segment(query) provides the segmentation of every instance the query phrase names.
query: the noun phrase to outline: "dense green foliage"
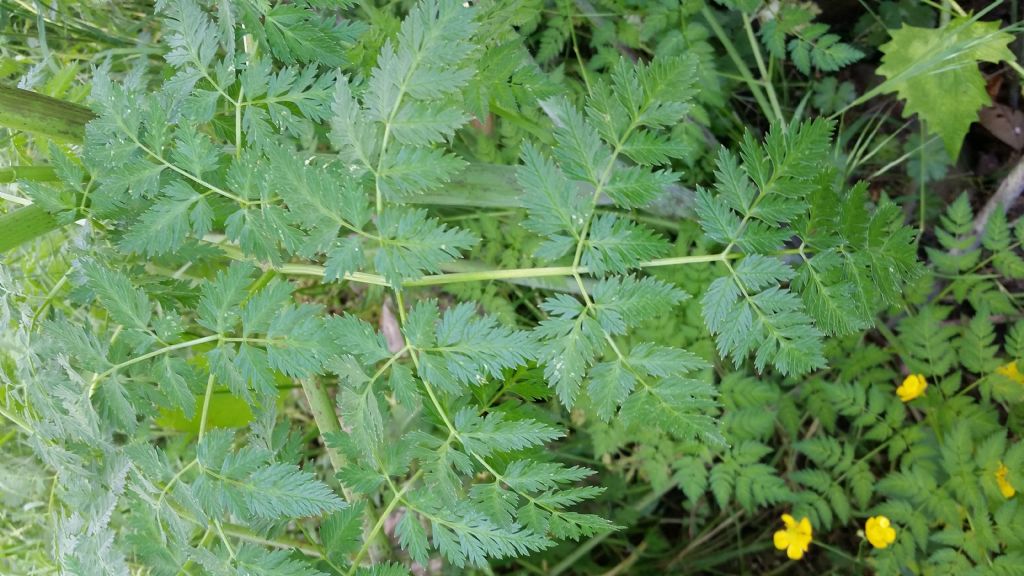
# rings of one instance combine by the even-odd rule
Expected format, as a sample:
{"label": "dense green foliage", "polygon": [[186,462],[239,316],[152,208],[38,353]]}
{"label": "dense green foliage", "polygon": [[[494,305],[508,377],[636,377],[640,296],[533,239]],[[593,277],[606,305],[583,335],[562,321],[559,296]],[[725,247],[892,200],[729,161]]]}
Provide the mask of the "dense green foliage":
{"label": "dense green foliage", "polygon": [[[946,207],[924,185],[944,177],[980,107],[992,101],[977,63],[1017,62],[1008,47],[1018,28],[947,2],[946,13],[908,0],[880,2],[850,29],[830,28],[811,2],[641,2],[420,0],[412,2],[161,0],[109,9],[102,2],[0,2],[0,80],[88,107],[88,111],[4,88],[26,113],[1,112],[6,212],[0,271],[0,529],[0,569],[6,573],[313,576],[466,573],[749,573],[1016,574],[1024,563],[1024,517],[1015,488],[1023,489],[1024,318],[1019,297],[1024,224],[1000,207],[980,217],[966,191]],[[814,530],[809,552],[786,559],[771,543],[781,513],[808,519]],[[861,107],[888,96],[905,101],[906,124]],[[884,78],[861,91],[842,73],[859,61]],[[867,520],[884,516],[895,528],[895,540],[882,547]],[[943,100],[932,95],[953,82],[964,90]]]}

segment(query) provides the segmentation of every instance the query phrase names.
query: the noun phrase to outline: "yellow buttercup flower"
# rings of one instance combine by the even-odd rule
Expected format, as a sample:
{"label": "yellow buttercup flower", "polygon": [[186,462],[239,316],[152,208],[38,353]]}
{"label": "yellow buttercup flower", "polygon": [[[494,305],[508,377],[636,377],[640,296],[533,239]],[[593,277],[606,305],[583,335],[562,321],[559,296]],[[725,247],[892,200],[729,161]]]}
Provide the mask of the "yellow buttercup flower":
{"label": "yellow buttercup flower", "polygon": [[922,374],[911,374],[906,377],[901,385],[897,388],[896,393],[904,403],[908,402],[923,395],[928,386],[926,379]]}
{"label": "yellow buttercup flower", "polygon": [[1008,467],[1004,463],[1000,462],[999,467],[995,474],[997,484],[1002,495],[1008,499],[1013,497],[1016,492],[1015,488],[1010,484],[1006,478],[1009,471]]}
{"label": "yellow buttercup flower", "polygon": [[812,527],[808,517],[803,517],[798,524],[790,514],[783,514],[781,517],[786,529],[774,532],[774,544],[777,549],[786,551],[789,558],[793,560],[799,560],[809,548],[812,538]]}
{"label": "yellow buttercup flower", "polygon": [[876,548],[883,549],[887,547],[895,541],[896,535],[895,529],[891,525],[890,520],[884,516],[875,516],[868,519],[865,526],[865,534],[870,544]]}
{"label": "yellow buttercup flower", "polygon": [[1013,361],[996,369],[995,372],[1019,383],[1024,384],[1024,374],[1021,374],[1017,362]]}

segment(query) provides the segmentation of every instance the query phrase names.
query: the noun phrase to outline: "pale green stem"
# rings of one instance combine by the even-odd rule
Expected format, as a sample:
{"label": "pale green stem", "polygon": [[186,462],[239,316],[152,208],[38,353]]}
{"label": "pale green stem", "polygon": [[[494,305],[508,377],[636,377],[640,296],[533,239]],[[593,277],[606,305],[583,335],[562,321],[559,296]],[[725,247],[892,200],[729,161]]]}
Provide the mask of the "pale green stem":
{"label": "pale green stem", "polygon": [[852,471],[859,465],[877,454],[883,450],[895,439],[899,436],[899,434],[895,434],[888,439],[874,448],[856,461],[845,470],[835,481],[836,485],[843,481],[848,474]]}
{"label": "pale green stem", "polygon": [[[554,266],[513,269],[503,269],[435,274],[401,282],[403,287],[421,287],[480,281],[526,279],[552,277],[571,277],[575,274],[590,274],[590,269],[585,266]],[[648,268],[716,262],[724,260],[741,258],[743,254],[735,253],[728,254],[722,253],[662,258],[645,261],[638,264],[638,268]],[[287,275],[310,276],[323,276],[325,267],[312,264],[293,264],[289,263],[273,267],[275,271]],[[358,272],[345,275],[345,280],[366,284],[382,286],[391,286],[381,275]],[[236,247],[228,244],[216,243],[232,259],[247,261],[251,259],[245,255]],[[790,254],[795,252],[783,249],[778,255]]]}
{"label": "pale green stem", "polygon": [[382,530],[385,522],[397,505],[401,502],[404,495],[412,485],[422,474],[423,470],[421,469],[412,476],[406,482],[401,489],[395,491],[395,495],[380,515],[377,521],[372,528],[369,534],[355,556],[347,576],[353,576],[358,571],[361,560],[366,555],[373,540]]}
{"label": "pale green stem", "polygon": [[228,553],[232,560],[236,559],[236,554],[233,547],[230,544],[224,532],[222,527],[222,523],[218,520],[213,520],[213,524],[221,540],[228,552]]}
{"label": "pale green stem", "polygon": [[33,314],[31,322],[30,329],[34,330],[40,316],[44,313],[46,309],[56,297],[57,294],[67,282],[70,276],[72,269],[69,268],[54,285],[48,292],[43,301]]}
{"label": "pale green stem", "polygon": [[686,547],[669,562],[668,567],[672,567],[684,559],[689,552],[698,548],[740,518],[745,513],[741,510],[733,514],[712,528],[706,530],[688,543]]}
{"label": "pale green stem", "polygon": [[593,94],[592,87],[587,71],[585,62],[581,55],[579,48],[577,36],[575,32],[575,24],[570,22],[569,28],[571,44],[580,70],[580,74],[586,88],[588,94]]}
{"label": "pale green stem", "polygon": [[166,486],[162,489],[157,505],[159,514],[159,507],[162,503],[170,490],[183,475],[195,465],[199,464],[198,458],[195,458],[175,474]]}
{"label": "pale green stem", "polygon": [[752,17],[746,13],[742,13],[743,24],[755,59],[756,64],[761,75],[763,85],[767,93],[772,109],[774,115],[774,119],[780,123],[782,129],[786,131],[786,122],[773,85],[764,63],[759,44],[754,33],[751,23]]}
{"label": "pale green stem", "polygon": [[931,136],[913,149],[896,158],[877,170],[868,177],[869,180],[876,178],[884,174],[893,168],[901,164],[907,160],[912,156],[916,154],[924,155],[924,149],[934,141],[938,139],[938,136]]}
{"label": "pale green stem", "polygon": [[7,410],[4,406],[0,406],[0,414],[15,424],[30,436],[34,434],[33,429],[29,427],[25,421],[11,412]]}
{"label": "pale green stem", "polygon": [[[556,266],[513,269],[503,269],[435,274],[401,282],[402,287],[413,287],[434,286],[481,281],[526,279],[552,277],[572,277],[576,274],[588,274],[592,271],[587,266],[580,266],[574,270],[573,266]],[[733,252],[651,259],[638,264],[638,268],[651,268],[717,262],[742,258],[745,254]],[[296,264],[288,263],[271,268],[282,274],[289,275],[323,277],[325,267],[313,264]],[[381,275],[359,272],[345,275],[344,280],[360,283],[385,287],[391,286]],[[227,244],[217,244],[230,258],[242,261],[251,261],[238,248]],[[786,249],[775,252],[776,256],[791,255],[799,252],[794,249]]]}
{"label": "pale green stem", "polygon": [[[308,556],[322,558],[326,555],[323,550],[315,544],[284,537],[268,538],[255,533],[243,526],[220,522],[221,533],[249,542],[280,549],[292,549],[297,550]],[[175,510],[186,520],[194,524],[202,526],[202,522],[190,515],[187,511],[175,506]]]}
{"label": "pale green stem", "polygon": [[162,528],[162,505],[168,493],[184,474],[194,466],[199,464],[198,458],[194,458],[189,463],[176,473],[169,482],[162,490],[156,506],[157,512],[156,514],[158,526]]}
{"label": "pale green stem", "polygon": [[390,366],[411,349],[407,344],[401,349],[390,357],[374,374],[371,378],[369,384],[371,386],[379,379]]}
{"label": "pale green stem", "polygon": [[244,85],[239,88],[238,100],[234,101],[235,107],[235,155],[237,159],[241,156],[242,148],[242,136],[241,119],[242,101],[244,94]]}
{"label": "pale green stem", "polygon": [[214,334],[164,347],[114,365],[105,371],[94,376],[91,382],[89,392],[89,397],[93,396],[98,385],[104,378],[117,371],[124,368],[160,355],[172,352],[178,350],[192,347],[215,341],[220,338],[220,334]]}
{"label": "pale green stem", "polygon": [[[341,432],[342,428],[333,403],[330,398],[325,387],[318,380],[311,378],[307,378],[300,381],[316,425],[322,438],[326,435]],[[326,439],[325,444],[330,461],[335,472],[340,472],[346,464],[344,456],[335,449],[327,445]],[[351,499],[349,494],[346,494],[346,499]]]}
{"label": "pale green stem", "polygon": [[198,441],[202,442],[206,430],[208,415],[212,398],[215,379],[212,370],[208,378],[207,386],[205,391],[203,404],[200,418],[198,436]]}
{"label": "pale green stem", "polygon": [[39,135],[58,142],[71,143],[79,143],[84,140],[86,123],[94,118],[94,114],[87,108],[31,91],[0,85],[0,126]]}
{"label": "pale green stem", "polygon": [[[919,190],[918,207],[918,230],[917,241],[920,242],[924,234],[926,223],[926,197],[925,174],[925,161],[924,146],[920,146],[918,185]],[[920,139],[924,140],[924,128],[923,124],[919,124],[919,131]]]}
{"label": "pale green stem", "polygon": [[1005,63],[1012,68],[1017,74],[1019,79],[1024,80],[1024,68],[1018,62],[1014,60],[1010,60]]}
{"label": "pale green stem", "polygon": [[[432,404],[437,411],[448,430],[449,434],[465,446],[466,444],[453,424],[446,411],[441,404],[433,388],[428,381],[421,376],[421,380],[427,392]],[[474,459],[479,463],[494,477],[496,481],[508,485],[503,476],[484,459],[475,453],[470,452]],[[553,508],[538,501],[528,494],[511,486],[509,486],[519,495],[527,500],[531,503],[547,511],[552,514],[556,514],[559,512]],[[417,372],[419,372],[419,366],[417,357],[413,353],[412,357],[417,368]]]}
{"label": "pale green stem", "polygon": [[48,213],[37,205],[30,204],[0,215],[0,254],[16,248],[28,242],[60,228],[60,224]]}
{"label": "pale green stem", "polygon": [[[879,132],[883,126],[883,121],[880,119],[875,125],[871,133],[863,144],[863,149],[858,149],[857,153],[857,157],[852,166],[848,167],[845,177],[849,178],[855,170],[873,158],[879,153],[890,149],[889,144],[894,140],[901,135],[902,131],[914,121],[909,119],[893,132],[882,137],[870,151],[866,148]],[[879,171],[866,178],[870,180],[880,175],[883,171]],[[895,166],[890,164],[885,170]]]}
{"label": "pale green stem", "polygon": [[221,523],[221,529],[226,534],[242,540],[270,547],[285,549],[295,549],[309,556],[320,558],[325,558],[325,552],[313,544],[291,539],[286,539],[282,538],[272,539],[263,537],[253,532],[242,526],[224,523]]}
{"label": "pale green stem", "polygon": [[754,79],[735,46],[719,23],[715,14],[711,9],[706,6],[700,11],[708,23],[716,37],[723,46],[734,65],[747,85],[766,118],[772,118],[773,110],[763,92],[761,83]]}
{"label": "pale green stem", "polygon": [[380,151],[374,171],[375,198],[376,213],[379,218],[384,206],[381,184],[381,174],[390,140],[392,124],[400,108],[408,87],[408,83],[418,66],[423,51],[416,51],[415,60],[409,67],[405,76],[398,87],[398,91],[395,97],[395,101],[384,124],[384,131],[381,142]]}
{"label": "pale green stem", "polygon": [[52,166],[38,165],[19,165],[0,168],[0,183],[8,183],[20,180],[25,180],[37,182],[46,182],[59,180]]}

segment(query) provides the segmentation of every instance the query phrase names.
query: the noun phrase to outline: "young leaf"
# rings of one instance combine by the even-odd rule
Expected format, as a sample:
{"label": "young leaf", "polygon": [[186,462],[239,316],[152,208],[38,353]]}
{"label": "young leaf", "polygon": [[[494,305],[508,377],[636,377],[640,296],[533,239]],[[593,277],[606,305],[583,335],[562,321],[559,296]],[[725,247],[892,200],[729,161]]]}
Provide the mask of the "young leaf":
{"label": "young leaf", "polygon": [[354,44],[361,29],[347,22],[338,23],[333,17],[322,17],[299,6],[283,4],[275,6],[264,14],[263,26],[254,26],[253,29],[264,31],[270,47],[276,57],[287,63],[298,61],[309,62],[319,62],[327,66],[336,67],[347,63],[345,50]]}
{"label": "young leaf", "polygon": [[643,226],[610,214],[602,214],[593,219],[581,261],[593,274],[603,275],[609,272],[616,273],[623,273],[638,266],[642,261],[654,259],[667,253],[668,245],[665,239]]}
{"label": "young leaf", "polygon": [[247,295],[247,288],[251,281],[252,268],[246,265],[234,264],[225,271],[219,271],[214,280],[207,282],[203,285],[197,311],[197,321],[203,326],[211,330],[222,334],[227,333],[236,325],[240,318],[239,313],[240,305]]}
{"label": "young leaf", "polygon": [[603,330],[615,335],[625,335],[628,329],[636,326],[671,309],[689,298],[689,294],[677,287],[652,277],[637,278],[633,276],[614,276],[602,280],[595,285],[592,290],[594,313]]}
{"label": "young leaf", "polygon": [[605,346],[604,331],[596,320],[588,314],[578,300],[566,295],[560,295],[549,298],[540,307],[553,316],[539,323],[534,333],[538,340],[539,348],[538,361],[544,364],[544,377],[555,390],[560,400],[567,408],[573,406],[587,371]]}
{"label": "young leaf", "polygon": [[489,316],[480,317],[476,311],[477,305],[470,303],[462,303],[445,311],[436,328],[434,344],[421,348],[425,362],[423,377],[431,381],[453,379],[461,384],[483,384],[487,377],[502,378],[502,370],[523,365],[535,356],[535,347],[527,332],[517,331],[499,325],[496,318]]}
{"label": "young leaf", "polygon": [[587,389],[589,397],[595,408],[599,417],[606,422],[610,420],[619,406],[632,392],[636,385],[636,377],[622,360],[598,363],[591,369],[589,374],[590,382]]}
{"label": "young leaf", "polygon": [[531,420],[506,420],[501,412],[492,412],[482,418],[470,409],[464,409],[455,414],[454,425],[468,452],[484,459],[494,453],[507,452],[540,445],[563,436],[563,433],[550,426]]}
{"label": "young leaf", "polygon": [[133,286],[127,276],[118,271],[109,269],[95,262],[86,262],[83,267],[90,288],[95,292],[97,299],[110,315],[112,320],[128,328],[139,330],[147,330],[152,314],[152,305],[147,295],[141,290]]}
{"label": "young leaf", "polygon": [[574,183],[568,180],[560,170],[551,161],[544,157],[530,142],[523,147],[522,156],[522,164],[517,171],[517,178],[524,191],[523,202],[529,217],[522,223],[525,227],[539,234],[550,236],[559,236],[578,239],[580,231],[588,214],[584,197]]}
{"label": "young leaf", "polygon": [[378,224],[381,234],[381,247],[375,258],[375,265],[382,275],[394,286],[400,285],[401,281],[420,277],[425,272],[435,273],[440,271],[440,265],[461,257],[461,251],[469,249],[477,243],[477,239],[469,232],[456,228],[451,228],[428,216],[425,210],[391,207],[381,214]]}
{"label": "young leaf", "polygon": [[182,180],[173,180],[162,191],[164,196],[160,199],[136,221],[122,239],[121,245],[123,249],[149,255],[158,255],[177,250],[184,242],[188,234],[200,238],[212,229],[213,211],[205,198]]}
{"label": "young leaf", "polygon": [[296,518],[340,510],[347,505],[330,489],[311,474],[292,465],[280,464],[272,464],[255,471],[241,488],[249,508],[258,518],[275,519],[285,517]]}

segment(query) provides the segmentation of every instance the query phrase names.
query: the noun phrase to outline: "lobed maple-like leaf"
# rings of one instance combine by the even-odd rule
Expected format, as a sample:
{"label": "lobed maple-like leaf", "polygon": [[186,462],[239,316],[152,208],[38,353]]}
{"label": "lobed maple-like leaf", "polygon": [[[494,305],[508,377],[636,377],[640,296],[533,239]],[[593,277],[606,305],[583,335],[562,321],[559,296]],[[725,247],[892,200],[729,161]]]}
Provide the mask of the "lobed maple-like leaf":
{"label": "lobed maple-like leaf", "polygon": [[892,39],[879,48],[884,54],[877,73],[887,78],[881,87],[884,92],[894,92],[905,101],[904,116],[918,114],[930,131],[941,137],[950,156],[955,159],[959,154],[962,142],[970,126],[977,118],[978,110],[991,102],[985,80],[977,66],[978,62],[1012,61],[1015,57],[1008,47],[1015,36],[1000,29],[1000,22],[984,22],[962,17],[954,19],[944,27],[933,29],[905,25],[899,29],[891,31]]}

